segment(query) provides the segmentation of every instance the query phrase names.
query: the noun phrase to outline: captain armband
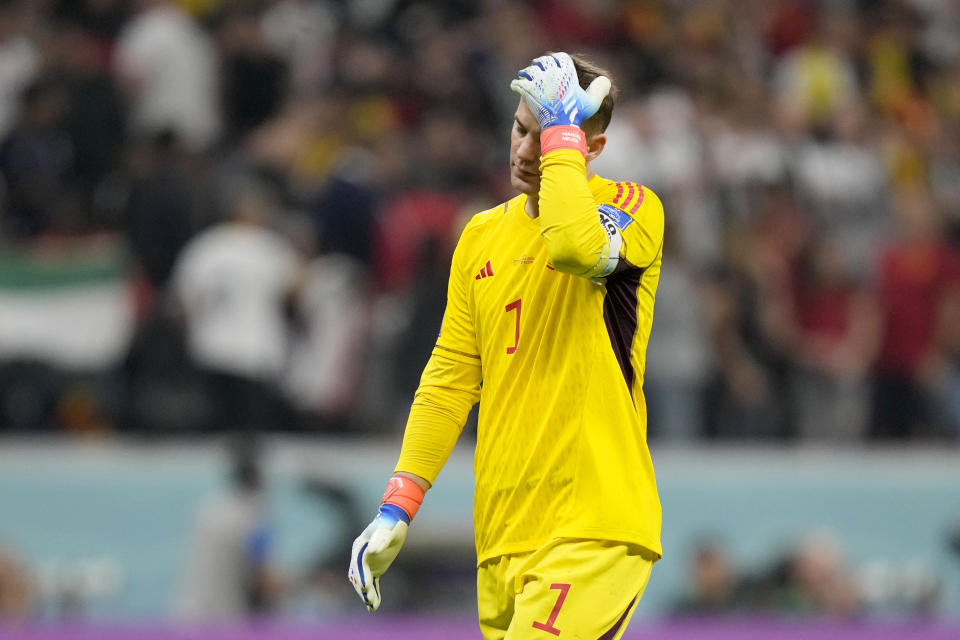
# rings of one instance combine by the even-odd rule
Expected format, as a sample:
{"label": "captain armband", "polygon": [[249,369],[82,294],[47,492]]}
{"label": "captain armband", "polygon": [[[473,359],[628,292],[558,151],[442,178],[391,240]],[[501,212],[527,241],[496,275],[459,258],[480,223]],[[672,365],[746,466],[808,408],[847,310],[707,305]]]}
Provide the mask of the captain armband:
{"label": "captain armband", "polygon": [[599,269],[593,278],[603,278],[612,274],[619,266],[620,254],[623,244],[622,232],[633,220],[630,216],[618,208],[608,204],[601,204],[598,208],[600,222],[606,234],[608,242],[608,250],[603,253],[607,256],[605,260],[601,259],[602,264],[598,265]]}

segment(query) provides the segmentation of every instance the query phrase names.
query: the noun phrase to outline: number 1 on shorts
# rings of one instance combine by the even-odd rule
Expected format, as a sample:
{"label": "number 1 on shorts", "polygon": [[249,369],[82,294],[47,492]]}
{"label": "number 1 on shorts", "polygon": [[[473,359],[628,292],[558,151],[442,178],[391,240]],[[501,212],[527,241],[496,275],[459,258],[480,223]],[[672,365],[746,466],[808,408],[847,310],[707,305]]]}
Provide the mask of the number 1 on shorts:
{"label": "number 1 on shorts", "polygon": [[533,628],[547,632],[556,636],[560,636],[561,631],[553,625],[558,617],[571,585],[566,583],[554,583],[550,585],[551,591],[555,589],[560,591],[556,602],[551,613],[546,622],[541,623],[536,621],[532,623]]}

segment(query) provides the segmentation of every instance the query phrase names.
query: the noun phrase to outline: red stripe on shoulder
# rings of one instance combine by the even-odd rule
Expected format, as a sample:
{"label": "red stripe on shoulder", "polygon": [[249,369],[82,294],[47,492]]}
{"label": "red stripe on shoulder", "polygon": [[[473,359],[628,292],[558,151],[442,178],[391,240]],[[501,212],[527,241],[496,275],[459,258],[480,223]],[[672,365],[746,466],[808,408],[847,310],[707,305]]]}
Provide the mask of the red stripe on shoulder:
{"label": "red stripe on shoulder", "polygon": [[633,198],[635,193],[635,186],[633,182],[628,182],[627,195],[622,203],[622,209],[625,209],[629,204]]}
{"label": "red stripe on shoulder", "polygon": [[642,204],[644,199],[644,186],[637,184],[638,197],[636,202],[628,213],[635,214]]}
{"label": "red stripe on shoulder", "polygon": [[618,203],[623,194],[623,185],[620,181],[616,183],[617,187],[617,194],[614,199],[612,203],[616,204]]}

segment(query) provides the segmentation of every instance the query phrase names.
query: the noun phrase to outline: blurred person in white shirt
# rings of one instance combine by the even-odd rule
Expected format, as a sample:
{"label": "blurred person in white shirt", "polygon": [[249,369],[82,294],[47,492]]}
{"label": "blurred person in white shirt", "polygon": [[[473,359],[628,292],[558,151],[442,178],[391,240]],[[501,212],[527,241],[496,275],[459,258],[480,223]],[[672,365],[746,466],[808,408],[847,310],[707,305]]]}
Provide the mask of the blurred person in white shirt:
{"label": "blurred person in white shirt", "polygon": [[232,189],[229,200],[227,220],[211,227],[190,241],[180,255],[174,268],[173,293],[181,309],[185,325],[188,350],[195,363],[205,371],[211,396],[218,414],[216,429],[248,428],[263,429],[274,425],[278,418],[276,386],[288,359],[289,343],[286,309],[300,273],[300,258],[289,240],[266,226],[274,205],[266,190],[251,182]]}
{"label": "blurred person in white shirt", "polygon": [[0,1],[0,142],[16,123],[19,114],[21,93],[37,76],[41,67],[41,58],[40,53],[30,37],[23,33],[16,3]]}
{"label": "blurred person in white shirt", "polygon": [[215,49],[209,35],[187,14],[169,0],[139,0],[139,11],[122,32],[117,42],[115,56],[115,70],[131,102],[133,126],[138,133],[149,134],[170,129],[192,151],[204,151],[219,137],[222,125],[218,88],[218,63]]}
{"label": "blurred person in white shirt", "polygon": [[293,340],[289,365],[283,376],[283,389],[292,404],[307,415],[308,423],[325,428],[344,428],[357,405],[363,373],[363,364],[369,339],[371,307],[368,278],[363,263],[344,253],[317,256],[305,266],[296,301],[299,331]]}
{"label": "blurred person in white shirt", "polygon": [[266,613],[272,609],[280,592],[280,580],[270,565],[271,533],[266,516],[264,482],[256,450],[250,442],[241,442],[233,447],[228,488],[205,499],[197,511],[187,555],[183,581],[176,597],[175,610],[177,617],[190,622],[228,622]]}
{"label": "blurred person in white shirt", "polygon": [[723,226],[715,197],[711,194],[706,174],[710,152],[698,127],[703,118],[691,94],[684,90],[672,87],[663,87],[652,91],[648,97],[624,102],[618,109],[626,116],[612,121],[608,130],[608,144],[602,156],[597,158],[595,170],[602,175],[617,175],[649,185],[659,193],[672,213],[671,224],[675,229],[678,246],[697,268],[709,268],[721,258]]}
{"label": "blurred person in white shirt", "polygon": [[794,146],[793,171],[798,196],[810,207],[823,234],[833,237],[843,248],[844,266],[857,278],[867,280],[872,276],[871,267],[884,240],[892,232],[893,222],[889,209],[888,178],[880,149],[870,135],[865,114],[852,109],[837,115],[829,124],[823,125],[818,135],[807,135]]}

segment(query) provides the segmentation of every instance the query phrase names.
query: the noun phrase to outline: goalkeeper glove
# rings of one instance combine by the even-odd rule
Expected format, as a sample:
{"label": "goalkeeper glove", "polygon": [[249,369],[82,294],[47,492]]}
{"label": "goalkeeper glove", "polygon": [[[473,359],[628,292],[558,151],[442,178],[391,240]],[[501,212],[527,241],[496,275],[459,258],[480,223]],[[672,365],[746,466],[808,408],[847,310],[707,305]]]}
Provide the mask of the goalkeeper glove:
{"label": "goalkeeper glove", "polygon": [[611,87],[610,80],[604,76],[596,77],[585,91],[580,85],[574,63],[568,53],[561,52],[536,58],[531,65],[518,72],[518,77],[511,82],[511,89],[522,96],[527,105],[536,117],[541,127],[541,155],[558,148],[575,148],[586,154],[586,140],[579,124],[596,113]]}
{"label": "goalkeeper glove", "polygon": [[376,611],[381,604],[380,577],[392,564],[404,543],[409,523],[417,512],[425,494],[424,490],[409,478],[394,476],[388,483],[378,514],[353,543],[348,578],[369,611]]}

